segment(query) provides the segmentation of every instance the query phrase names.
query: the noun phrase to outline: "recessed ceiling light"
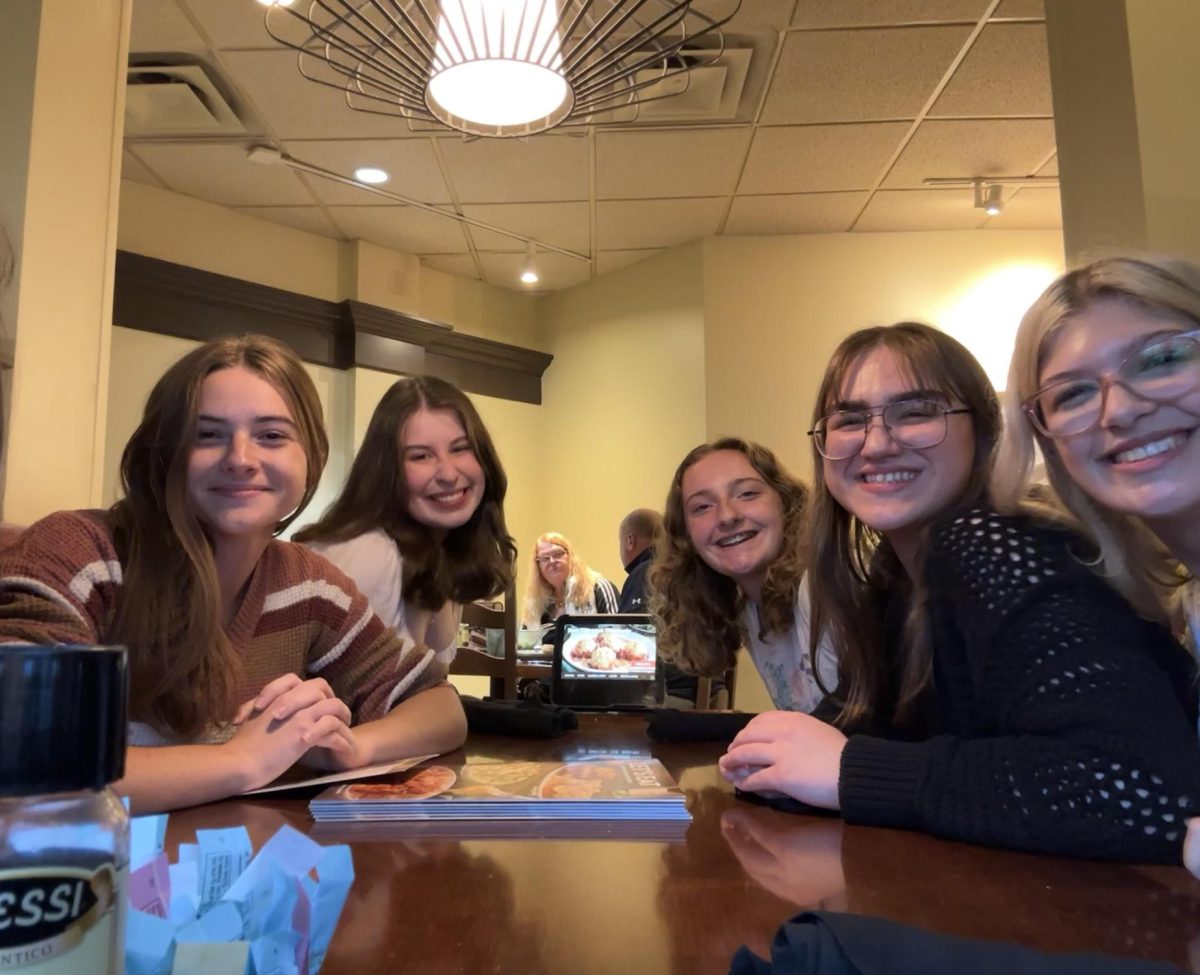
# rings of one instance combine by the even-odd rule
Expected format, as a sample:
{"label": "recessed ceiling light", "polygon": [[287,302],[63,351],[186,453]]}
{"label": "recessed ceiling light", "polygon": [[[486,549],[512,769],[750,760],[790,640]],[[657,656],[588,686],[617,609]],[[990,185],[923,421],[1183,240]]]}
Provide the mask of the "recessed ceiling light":
{"label": "recessed ceiling light", "polygon": [[267,6],[274,6],[287,7],[291,6],[294,0],[256,0],[260,5]]}
{"label": "recessed ceiling light", "polygon": [[354,179],[360,182],[370,184],[381,184],[388,181],[390,175],[385,171],[376,167],[360,167],[354,170]]}

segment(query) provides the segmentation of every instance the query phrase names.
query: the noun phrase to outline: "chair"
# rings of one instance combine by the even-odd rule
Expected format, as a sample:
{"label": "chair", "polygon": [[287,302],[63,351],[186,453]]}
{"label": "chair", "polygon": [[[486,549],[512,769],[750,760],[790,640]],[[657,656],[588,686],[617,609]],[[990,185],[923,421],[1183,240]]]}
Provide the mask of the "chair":
{"label": "chair", "polygon": [[462,622],[470,626],[503,631],[503,656],[496,657],[469,647],[460,647],[449,669],[451,674],[469,676],[486,676],[491,678],[491,695],[513,700],[517,697],[516,623],[517,605],[515,586],[510,586],[504,597],[504,610],[495,610],[473,603],[463,605]]}
{"label": "chair", "polygon": [[[712,697],[712,678],[701,676],[697,680],[696,708],[707,708]],[[736,666],[727,669],[722,678],[728,695],[728,699],[725,706],[729,710],[734,710],[734,696],[737,670]],[[705,702],[704,706],[700,702]]]}

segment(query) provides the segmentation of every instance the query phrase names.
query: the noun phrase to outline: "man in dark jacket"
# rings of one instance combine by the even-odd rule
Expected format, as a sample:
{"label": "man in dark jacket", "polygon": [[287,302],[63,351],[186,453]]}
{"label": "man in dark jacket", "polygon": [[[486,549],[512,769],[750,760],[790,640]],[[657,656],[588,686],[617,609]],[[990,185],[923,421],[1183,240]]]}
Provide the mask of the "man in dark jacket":
{"label": "man in dark jacket", "polygon": [[627,576],[620,595],[618,613],[649,613],[648,600],[647,574],[655,543],[662,530],[662,516],[657,512],[645,508],[632,511],[622,520],[619,531],[620,554]]}

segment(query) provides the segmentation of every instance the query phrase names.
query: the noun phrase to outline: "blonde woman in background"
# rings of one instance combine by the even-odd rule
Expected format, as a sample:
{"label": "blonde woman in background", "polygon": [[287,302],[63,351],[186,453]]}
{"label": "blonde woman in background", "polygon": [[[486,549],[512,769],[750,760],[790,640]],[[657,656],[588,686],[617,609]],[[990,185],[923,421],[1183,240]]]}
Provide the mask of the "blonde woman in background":
{"label": "blonde woman in background", "polygon": [[617,613],[619,598],[615,585],[587,566],[566,537],[556,532],[548,532],[538,537],[533,550],[533,561],[523,609],[522,626],[531,629],[551,623],[562,615],[584,615]]}

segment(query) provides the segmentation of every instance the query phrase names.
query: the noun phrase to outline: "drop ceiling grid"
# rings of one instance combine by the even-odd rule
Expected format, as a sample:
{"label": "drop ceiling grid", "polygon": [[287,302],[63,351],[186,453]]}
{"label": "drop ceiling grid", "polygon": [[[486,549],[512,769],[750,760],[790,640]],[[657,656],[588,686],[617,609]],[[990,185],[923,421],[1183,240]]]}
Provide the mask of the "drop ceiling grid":
{"label": "drop ceiling grid", "polygon": [[[901,229],[928,229],[974,222],[977,216],[950,213],[950,195],[922,187],[930,175],[975,175],[970,166],[986,166],[993,175],[1055,170],[1041,4],[1033,0],[744,0],[734,28],[778,31],[763,85],[754,116],[715,125],[619,126],[553,133],[527,140],[470,140],[443,132],[413,132],[403,120],[353,113],[338,93],[300,78],[294,53],[273,46],[248,0],[138,0],[134,36],[142,46],[171,39],[215,60],[265,126],[265,137],[299,159],[340,173],[371,162],[393,172],[389,190],[593,256],[584,277],[694,237],[709,234],[812,233],[878,227],[909,219]],[[378,198],[318,177],[248,166],[237,147],[189,143],[186,154],[163,142],[130,145],[128,175],[305,228],[333,236],[404,242],[432,266],[462,268],[469,257],[476,276],[489,280],[524,250],[518,241],[409,208],[378,206]],[[1020,192],[1010,197],[1015,219],[1040,224],[1053,219],[1052,189],[1019,207]],[[406,214],[396,227],[384,217],[388,208]]]}

